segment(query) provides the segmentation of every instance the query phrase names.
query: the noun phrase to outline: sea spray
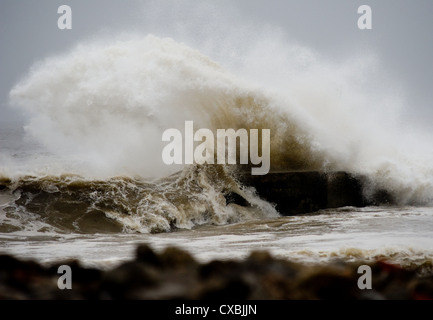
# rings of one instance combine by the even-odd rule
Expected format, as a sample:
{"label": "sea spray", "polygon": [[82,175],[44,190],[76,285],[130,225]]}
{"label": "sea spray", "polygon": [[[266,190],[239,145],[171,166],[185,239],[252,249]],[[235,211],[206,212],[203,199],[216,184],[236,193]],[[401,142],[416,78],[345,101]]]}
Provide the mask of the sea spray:
{"label": "sea spray", "polygon": [[28,76],[11,91],[11,101],[22,107],[33,116],[26,128],[29,133],[39,139],[50,150],[87,161],[90,168],[85,174],[99,174],[106,176],[125,174],[137,176],[161,176],[178,171],[179,167],[170,169],[161,160],[161,151],[164,146],[160,138],[164,130],[171,128],[182,129],[185,120],[192,120],[199,126],[215,131],[219,129],[262,129],[275,128],[270,138],[274,147],[270,157],[274,168],[301,169],[319,169],[324,161],[318,156],[319,152],[312,152],[312,142],[309,132],[291,114],[274,108],[272,98],[261,93],[258,88],[238,79],[195,50],[169,39],[162,39],[152,36],[127,41],[116,41],[110,44],[89,44],[80,46],[65,56],[49,59],[35,67]]}
{"label": "sea spray", "polygon": [[[268,79],[259,87],[254,76],[249,82],[243,75],[233,75],[196,50],[168,38],[133,36],[130,40],[98,41],[81,44],[65,55],[49,58],[35,66],[27,76],[11,90],[11,102],[32,115],[30,123],[26,127],[27,132],[40,141],[53,153],[62,154],[79,163],[73,170],[86,176],[109,177],[119,175],[128,175],[136,177],[161,177],[184,168],[167,166],[161,160],[161,153],[164,146],[160,138],[164,130],[171,128],[182,129],[185,120],[191,120],[199,126],[215,130],[222,128],[245,129],[271,129],[271,170],[341,170],[372,177],[371,189],[381,188],[393,192],[402,203],[427,203],[431,200],[433,175],[429,162],[431,154],[421,138],[414,136],[418,150],[408,153],[408,146],[414,147],[414,143],[402,138],[403,134],[390,117],[399,106],[399,100],[373,91],[371,100],[365,84],[360,84],[356,77],[366,78],[359,68],[375,63],[374,59],[365,61],[351,61],[350,67],[322,63],[319,57],[305,49],[301,50],[282,45],[279,56],[292,59],[285,63],[280,57],[281,68],[291,71],[290,76],[277,70],[270,70],[279,82],[271,90]],[[252,51],[245,59],[261,59]],[[383,110],[389,110],[384,118]]]}

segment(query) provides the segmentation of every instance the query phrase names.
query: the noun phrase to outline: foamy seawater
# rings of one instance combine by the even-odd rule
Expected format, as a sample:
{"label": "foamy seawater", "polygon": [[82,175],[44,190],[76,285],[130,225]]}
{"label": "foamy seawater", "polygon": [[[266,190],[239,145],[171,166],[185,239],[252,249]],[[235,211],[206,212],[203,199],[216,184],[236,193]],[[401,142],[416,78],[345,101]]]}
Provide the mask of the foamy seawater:
{"label": "foamy seawater", "polygon": [[67,259],[80,259],[84,264],[107,268],[134,257],[137,244],[146,243],[159,251],[169,246],[176,246],[191,252],[195,258],[203,262],[215,259],[241,259],[249,255],[252,250],[267,250],[276,256],[306,263],[321,263],[335,260],[350,261],[385,259],[391,262],[405,266],[433,263],[433,237],[431,233],[433,225],[433,208],[420,207],[386,208],[373,207],[360,209],[349,207],[336,210],[326,210],[317,213],[293,217],[279,217],[271,219],[262,219],[222,226],[203,226],[192,229],[158,234],[69,234],[65,235],[45,234],[30,234],[19,232],[0,234],[0,246],[3,252],[10,253],[25,258],[34,258],[46,263]]}

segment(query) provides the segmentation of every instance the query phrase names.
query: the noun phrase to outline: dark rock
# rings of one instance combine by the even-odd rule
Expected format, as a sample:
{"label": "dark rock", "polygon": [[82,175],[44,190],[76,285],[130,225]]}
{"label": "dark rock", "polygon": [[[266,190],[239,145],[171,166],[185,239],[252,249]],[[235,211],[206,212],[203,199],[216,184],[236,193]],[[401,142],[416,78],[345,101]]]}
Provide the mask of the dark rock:
{"label": "dark rock", "polygon": [[[313,212],[321,209],[336,208],[347,206],[362,207],[369,205],[379,205],[396,203],[390,193],[385,190],[376,190],[370,186],[371,182],[363,176],[357,176],[344,172],[299,171],[300,172],[271,172],[266,175],[260,176],[254,176],[247,174],[241,174],[240,179],[243,183],[256,189],[258,195],[269,202],[275,204],[277,211],[283,215],[294,215]],[[365,188],[371,189],[366,197],[365,192]]]}
{"label": "dark rock", "polygon": [[363,195],[362,186],[361,180],[345,172],[334,172],[327,174],[327,208],[335,208],[347,206],[362,207],[366,205],[366,202]]}
{"label": "dark rock", "polygon": [[383,261],[377,261],[375,265],[372,267],[373,279],[373,287],[380,291],[387,299],[396,300],[405,300],[410,299],[411,294],[408,285],[414,276],[414,272],[403,268],[400,266]]}
{"label": "dark rock", "polygon": [[240,266],[238,262],[232,261],[223,261],[215,260],[201,266],[199,270],[199,276],[204,280],[213,277],[232,277],[236,273],[240,273]]}
{"label": "dark rock", "polygon": [[190,268],[197,265],[197,263],[190,253],[176,247],[167,247],[159,256],[160,261],[161,261],[163,266],[169,268]]}
{"label": "dark rock", "polygon": [[229,193],[224,194],[224,196],[226,200],[226,205],[233,204],[231,203],[236,204],[240,206],[246,207],[250,205],[249,202],[240,195],[237,193],[233,192],[229,192]]}
{"label": "dark rock", "polygon": [[12,256],[6,255],[0,255],[0,282],[25,290],[28,290],[28,286],[34,281],[36,281],[42,277],[47,276],[47,271],[40,265],[34,261],[28,260],[30,261],[20,260]]}
{"label": "dark rock", "polygon": [[142,244],[137,247],[136,252],[136,261],[137,261],[157,267],[159,267],[163,264],[159,257],[153,250],[151,247],[146,244]]}
{"label": "dark rock", "polygon": [[386,190],[382,189],[374,190],[373,194],[368,197],[368,205],[373,205],[377,206],[382,205],[391,205],[396,203],[396,201],[392,194]]}
{"label": "dark rock", "polygon": [[356,299],[356,294],[361,292],[357,286],[357,278],[352,275],[349,270],[341,270],[338,268],[331,268],[320,268],[307,275],[304,279],[302,279],[298,285],[299,294],[298,298],[303,299],[314,300],[318,299],[323,300],[341,300]]}
{"label": "dark rock", "polygon": [[423,277],[419,279],[415,279],[411,285],[410,286],[411,295],[411,299],[420,300],[433,300],[433,276],[428,276],[430,277]]}
{"label": "dark rock", "polygon": [[212,261],[200,267],[198,275],[201,284],[196,294],[196,299],[226,299],[230,300],[239,299],[248,299],[252,289],[244,278],[244,267],[241,263],[234,261]]}
{"label": "dark rock", "polygon": [[0,177],[0,191],[8,188],[9,184],[10,186],[11,181],[10,179]]}
{"label": "dark rock", "polygon": [[[431,269],[421,270],[417,267],[406,268],[383,261],[368,263],[372,270],[372,289],[361,290],[357,287],[359,276],[357,272],[358,263],[331,262],[319,265],[306,265],[274,257],[265,251],[252,252],[245,260],[218,260],[200,264],[187,252],[176,248],[167,248],[159,254],[146,245],[138,246],[136,258],[109,270],[102,270],[84,267],[76,260],[61,261],[46,268],[34,261],[21,260],[9,255],[0,255],[0,299],[193,299],[252,299],[256,300],[271,299],[313,299],[336,300],[356,299],[369,300],[392,299],[433,299],[433,278]],[[61,290],[57,288],[58,267],[64,264],[70,266],[72,271],[72,290]]]}
{"label": "dark rock", "polygon": [[232,277],[227,279],[225,278],[214,278],[204,283],[202,287],[194,298],[202,300],[244,300],[249,298],[251,290],[250,286],[241,278],[236,278]]}
{"label": "dark rock", "polygon": [[147,289],[150,287],[155,286],[160,280],[161,282],[160,276],[156,270],[135,261],[131,261],[122,264],[115,268],[106,272],[103,278],[102,290],[106,292],[110,298],[117,299],[135,299],[139,290]]}
{"label": "dark rock", "polygon": [[276,205],[276,210],[283,215],[292,215],[306,213],[316,211],[327,207],[327,179],[325,174],[318,172],[271,172],[266,175],[260,176],[247,176],[243,179],[245,183],[254,187],[260,197]]}
{"label": "dark rock", "polygon": [[272,255],[267,251],[260,250],[262,251],[256,250],[258,251],[252,251],[248,257],[247,256],[247,261],[254,263],[266,263],[274,260],[273,259]]}

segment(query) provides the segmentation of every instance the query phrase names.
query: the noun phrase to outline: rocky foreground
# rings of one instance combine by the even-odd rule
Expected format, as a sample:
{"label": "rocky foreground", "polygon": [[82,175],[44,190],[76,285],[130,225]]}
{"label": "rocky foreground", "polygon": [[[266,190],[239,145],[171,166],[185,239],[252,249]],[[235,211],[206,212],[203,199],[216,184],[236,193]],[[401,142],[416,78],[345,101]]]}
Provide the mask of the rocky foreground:
{"label": "rocky foreground", "polygon": [[[362,274],[358,274],[358,268],[362,263],[352,264],[337,262],[319,266],[309,266],[277,258],[266,252],[252,252],[248,258],[241,260],[214,261],[207,263],[199,263],[189,253],[171,246],[158,254],[146,245],[137,246],[135,259],[123,263],[114,268],[107,270],[84,267],[77,261],[64,261],[47,266],[31,261],[25,261],[9,255],[0,255],[0,299],[144,299],[148,300],[171,299],[234,299],[238,300],[289,299],[433,299],[433,274],[430,265],[407,269],[380,260],[369,264],[372,272],[372,289],[361,290],[358,286],[358,281]],[[72,289],[59,289],[58,282],[63,273],[58,273],[60,265],[68,265],[71,269]]]}

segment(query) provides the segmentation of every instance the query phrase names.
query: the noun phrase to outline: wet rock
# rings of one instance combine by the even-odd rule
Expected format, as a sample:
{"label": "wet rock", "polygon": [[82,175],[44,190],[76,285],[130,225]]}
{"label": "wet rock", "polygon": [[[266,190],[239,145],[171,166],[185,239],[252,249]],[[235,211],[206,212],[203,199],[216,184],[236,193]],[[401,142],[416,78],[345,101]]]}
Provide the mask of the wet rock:
{"label": "wet rock", "polygon": [[391,205],[396,203],[397,201],[389,191],[382,189],[378,189],[380,190],[375,190],[368,198],[368,205],[372,205],[376,206],[383,205]]}
{"label": "wet rock", "polygon": [[[32,295],[32,286],[40,282],[44,282],[47,276],[47,272],[42,266],[35,262],[30,260],[20,260],[14,257],[7,255],[0,255],[0,282],[7,288],[12,288],[22,295]],[[7,298],[9,294],[6,290],[0,293],[0,297]]]}
{"label": "wet rock", "polygon": [[249,299],[251,290],[250,286],[241,278],[238,279],[233,277],[228,278],[216,277],[205,282],[194,298],[201,300],[242,300]]}
{"label": "wet rock", "polygon": [[[304,299],[343,300],[352,299],[371,300],[394,299],[433,299],[433,275],[430,268],[421,270],[417,267],[405,268],[380,260],[368,264],[372,270],[372,289],[361,290],[358,286],[358,264],[339,261],[318,265],[307,265],[275,257],[265,251],[254,251],[244,260],[217,260],[206,263],[198,263],[188,252],[171,246],[158,253],[145,244],[137,247],[135,259],[120,264],[112,269],[106,270],[85,267],[77,260],[60,261],[46,267],[34,261],[21,259],[8,255],[0,255],[0,299],[184,299],[218,299],[231,300],[252,299],[256,300],[271,299]],[[57,270],[60,265],[68,265],[72,271],[72,290],[60,290],[57,285],[58,276]]]}
{"label": "wet rock", "polygon": [[157,284],[161,280],[160,275],[156,270],[135,261],[131,261],[122,264],[115,268],[106,272],[103,277],[103,282],[101,288],[104,292],[104,296],[114,299],[136,299],[139,294],[140,290],[148,289]]}
{"label": "wet rock", "polygon": [[411,298],[411,299],[420,300],[433,300],[433,276],[428,276],[430,277],[423,277],[419,279],[414,279],[410,286]]}
{"label": "wet rock", "polygon": [[245,183],[254,187],[259,195],[266,200],[276,205],[276,210],[283,215],[292,215],[306,213],[316,211],[327,207],[327,182],[326,175],[320,172],[271,172],[266,175],[260,176],[247,176],[243,179]]}
{"label": "wet rock", "polygon": [[327,179],[327,208],[335,208],[347,206],[362,207],[366,205],[366,201],[363,195],[362,187],[362,183],[361,179],[351,175],[346,172],[331,172],[326,175]]}
{"label": "wet rock", "polygon": [[159,257],[153,250],[151,247],[146,244],[142,244],[137,247],[136,252],[136,261],[151,265],[156,267],[160,267],[162,264],[162,262]]}
{"label": "wet rock", "polygon": [[373,287],[377,290],[381,292],[387,299],[396,300],[405,300],[410,299],[411,292],[410,294],[409,284],[411,280],[414,276],[414,272],[403,268],[397,265],[388,263],[388,262],[379,260],[372,268],[373,278]]}
{"label": "wet rock", "polygon": [[201,266],[198,273],[200,281],[200,285],[195,295],[195,299],[226,299],[230,300],[237,299],[248,299],[250,294],[251,288],[244,278],[245,272],[244,274],[245,268],[241,263],[234,261],[212,261]]}
{"label": "wet rock", "polygon": [[224,196],[226,200],[226,205],[232,204],[236,204],[240,206],[246,207],[250,205],[249,202],[240,195],[237,193],[233,192],[229,192],[229,193],[224,194]]}
{"label": "wet rock", "polygon": [[239,263],[235,261],[223,261],[215,260],[201,266],[199,272],[199,276],[203,279],[207,279],[213,277],[233,277],[235,273],[242,272],[239,270],[241,267]]}
{"label": "wet rock", "polygon": [[169,268],[179,269],[184,268],[191,268],[197,265],[197,263],[190,253],[176,247],[167,247],[159,256],[160,261],[161,261],[163,266]]}
{"label": "wet rock", "polygon": [[11,184],[11,180],[6,178],[0,177],[0,191],[9,188],[7,187]]}
{"label": "wet rock", "polygon": [[[290,172],[271,172],[266,175],[260,176],[252,176],[248,174],[240,174],[240,180],[245,184],[255,188],[259,196],[275,205],[278,212],[283,215],[295,215],[313,212],[322,209],[345,207],[343,206],[363,207],[369,205],[387,205],[396,203],[390,193],[385,190],[376,190],[369,180],[365,177],[361,176],[356,176],[346,172],[292,171]],[[370,192],[364,192],[367,188]]]}
{"label": "wet rock", "polygon": [[341,300],[356,299],[358,294],[361,292],[357,285],[357,281],[353,281],[358,277],[354,277],[350,269],[328,268],[318,268],[312,272],[304,276],[297,285],[297,289],[298,294],[297,298],[301,299],[316,300],[318,299],[323,300]]}

